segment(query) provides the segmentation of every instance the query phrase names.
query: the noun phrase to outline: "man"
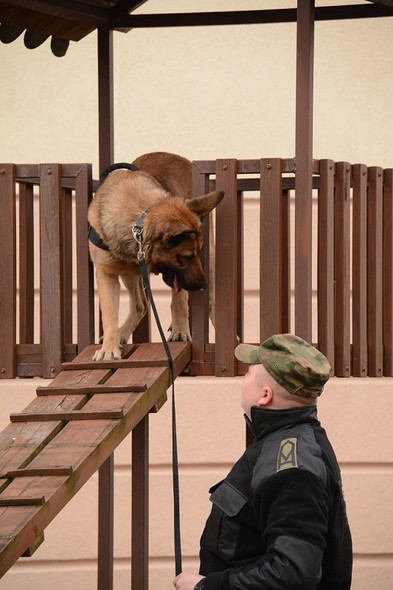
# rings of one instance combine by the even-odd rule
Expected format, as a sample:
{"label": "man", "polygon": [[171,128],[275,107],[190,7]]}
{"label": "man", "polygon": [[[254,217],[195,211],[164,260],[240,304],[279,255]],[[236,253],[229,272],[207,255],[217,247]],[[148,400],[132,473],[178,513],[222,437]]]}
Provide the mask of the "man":
{"label": "man", "polygon": [[316,401],[330,375],[331,368],[325,356],[299,337],[289,334],[271,336],[259,346],[241,344],[234,350],[237,359],[250,365],[242,383],[242,406],[255,439],[224,480],[211,488],[212,509],[201,538],[199,575],[182,573],[173,582],[176,590],[348,590],[351,585],[352,561],[352,545],[337,459],[325,432],[317,419]]}

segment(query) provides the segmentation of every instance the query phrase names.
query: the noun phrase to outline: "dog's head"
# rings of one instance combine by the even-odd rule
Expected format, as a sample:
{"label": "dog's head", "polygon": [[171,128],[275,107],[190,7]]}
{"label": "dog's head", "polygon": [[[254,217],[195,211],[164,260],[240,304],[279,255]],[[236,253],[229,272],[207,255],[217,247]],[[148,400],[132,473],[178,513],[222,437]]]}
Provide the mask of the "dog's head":
{"label": "dog's head", "polygon": [[149,270],[156,274],[161,274],[165,283],[177,292],[183,289],[190,291],[205,289],[207,285],[199,256],[203,243],[201,220],[216,207],[224,196],[224,192],[216,191],[206,195],[185,201],[177,197],[170,198],[149,213],[149,228],[153,229],[149,243]]}

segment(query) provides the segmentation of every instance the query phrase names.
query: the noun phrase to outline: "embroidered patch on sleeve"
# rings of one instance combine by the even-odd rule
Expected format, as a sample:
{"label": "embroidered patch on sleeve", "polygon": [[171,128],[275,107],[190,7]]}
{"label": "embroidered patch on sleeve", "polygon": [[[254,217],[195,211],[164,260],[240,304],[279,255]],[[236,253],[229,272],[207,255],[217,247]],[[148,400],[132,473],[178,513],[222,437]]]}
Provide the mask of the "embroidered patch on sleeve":
{"label": "embroidered patch on sleeve", "polygon": [[277,465],[276,472],[282,471],[286,469],[294,468],[298,468],[297,453],[297,438],[288,438],[281,441],[277,459]]}

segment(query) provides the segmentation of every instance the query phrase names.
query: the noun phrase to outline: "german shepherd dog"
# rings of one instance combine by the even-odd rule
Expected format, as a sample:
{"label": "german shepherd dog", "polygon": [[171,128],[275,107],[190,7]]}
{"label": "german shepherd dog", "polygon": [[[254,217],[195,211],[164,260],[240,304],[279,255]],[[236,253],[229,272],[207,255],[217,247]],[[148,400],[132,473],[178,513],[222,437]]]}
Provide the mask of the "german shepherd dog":
{"label": "german shepherd dog", "polygon": [[[143,219],[143,247],[148,273],[162,274],[164,282],[172,289],[171,311],[172,322],[168,339],[174,341],[191,341],[188,317],[188,291],[205,289],[207,284],[199,257],[202,245],[201,219],[212,211],[223,198],[223,192],[213,192],[203,196],[192,198],[192,163],[180,156],[163,152],[145,154],[133,162],[135,170],[117,169],[110,172],[99,188],[89,207],[88,216],[90,227],[90,255],[95,267],[98,292],[103,324],[103,344],[93,357],[96,361],[121,358],[121,345],[126,342],[146,312],[147,306],[137,255],[139,245],[131,229]],[[119,276],[129,293],[129,312],[123,324],[119,328],[119,307],[120,287]],[[92,230],[95,238],[91,237]]]}

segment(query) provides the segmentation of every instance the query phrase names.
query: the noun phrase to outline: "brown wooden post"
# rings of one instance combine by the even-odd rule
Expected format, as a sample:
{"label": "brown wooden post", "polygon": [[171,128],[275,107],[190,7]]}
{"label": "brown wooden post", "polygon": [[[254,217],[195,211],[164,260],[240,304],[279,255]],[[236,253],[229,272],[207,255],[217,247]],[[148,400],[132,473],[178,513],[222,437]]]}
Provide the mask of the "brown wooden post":
{"label": "brown wooden post", "polygon": [[11,164],[0,164],[0,196],[1,200],[0,235],[2,246],[2,252],[0,258],[0,373],[0,378],[14,378],[16,374],[16,236],[15,187],[15,166]]}
{"label": "brown wooden post", "polygon": [[[113,163],[114,150],[113,99],[113,32],[108,29],[98,28],[98,98],[99,120],[99,169],[101,174],[106,167]],[[99,525],[98,548],[98,590],[113,590],[113,546],[114,506],[113,502],[114,490],[113,472],[114,466],[114,459],[112,454],[103,464],[99,471]]]}
{"label": "brown wooden post", "polygon": [[99,488],[98,505],[98,551],[97,586],[98,590],[112,590],[113,586],[113,518],[114,496],[113,474],[114,468],[114,455],[112,453],[99,469],[99,480],[98,484]]}
{"label": "brown wooden post", "polygon": [[225,195],[216,212],[216,247],[217,259],[226,261],[226,265],[216,265],[216,300],[220,302],[220,306],[216,306],[216,335],[215,376],[235,376],[237,372],[237,363],[233,352],[236,345],[236,334],[238,322],[237,315],[238,304],[237,299],[238,292],[237,281],[238,271],[237,266],[238,248],[237,239],[238,235],[237,202],[237,159],[221,159],[216,161],[216,189],[224,191]]}
{"label": "brown wooden post", "polygon": [[45,378],[54,377],[61,364],[64,350],[63,325],[63,305],[64,299],[62,286],[63,270],[63,265],[61,235],[61,166],[57,164],[41,164],[40,169],[40,262],[41,284],[41,334],[42,356],[42,373]]}
{"label": "brown wooden post", "polygon": [[105,28],[98,28],[98,94],[99,138],[99,170],[101,174],[106,167],[113,163],[114,151],[114,120],[113,97],[113,31]]}
{"label": "brown wooden post", "polygon": [[261,159],[260,196],[260,340],[262,341],[274,334],[282,332],[283,275],[282,252],[282,235],[283,231],[282,200],[281,159]]}
{"label": "brown wooden post", "polygon": [[131,589],[148,590],[148,542],[149,520],[149,415],[146,415],[132,431],[132,529],[131,552],[132,557],[131,580]]}
{"label": "brown wooden post", "polygon": [[312,291],[312,150],[313,100],[313,65],[315,4],[314,0],[298,0],[297,11],[297,67],[296,90],[296,164],[297,168],[295,186],[296,190],[295,205],[295,330],[298,335],[310,341],[312,336],[312,315],[311,311]]}

